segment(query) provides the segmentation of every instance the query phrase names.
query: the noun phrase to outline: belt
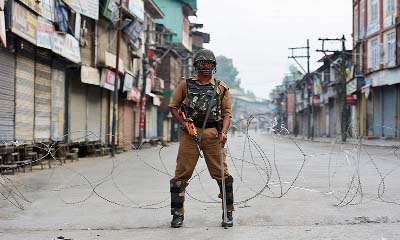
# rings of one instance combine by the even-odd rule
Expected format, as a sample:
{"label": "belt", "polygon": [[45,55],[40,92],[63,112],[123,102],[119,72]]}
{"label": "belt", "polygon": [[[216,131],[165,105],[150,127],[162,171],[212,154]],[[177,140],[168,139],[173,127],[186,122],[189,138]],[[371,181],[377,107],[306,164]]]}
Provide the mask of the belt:
{"label": "belt", "polygon": [[[217,128],[217,122],[207,122],[205,128]],[[195,127],[200,128],[204,127],[203,126],[203,122],[199,121],[193,121],[193,125],[194,123]]]}

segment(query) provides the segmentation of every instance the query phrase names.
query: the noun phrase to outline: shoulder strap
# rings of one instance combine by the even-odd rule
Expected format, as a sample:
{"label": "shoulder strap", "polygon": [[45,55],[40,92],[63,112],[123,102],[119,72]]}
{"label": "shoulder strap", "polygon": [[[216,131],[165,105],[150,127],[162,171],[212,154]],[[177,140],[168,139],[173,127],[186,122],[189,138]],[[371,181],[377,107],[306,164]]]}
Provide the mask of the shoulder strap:
{"label": "shoulder strap", "polygon": [[[203,124],[199,138],[199,142],[201,142],[202,135],[204,131],[206,125],[209,117],[209,115],[211,111],[212,104],[209,103],[208,105],[207,112],[205,118],[203,122]],[[215,98],[220,82],[219,80],[216,80],[211,101]]]}
{"label": "shoulder strap", "polygon": [[[186,108],[188,107],[189,101],[189,87],[190,89],[189,85],[191,85],[188,83],[192,81],[192,78],[187,78],[185,79],[186,83],[186,94],[187,94],[185,98],[186,103],[185,101]],[[185,114],[188,114],[186,111]]]}

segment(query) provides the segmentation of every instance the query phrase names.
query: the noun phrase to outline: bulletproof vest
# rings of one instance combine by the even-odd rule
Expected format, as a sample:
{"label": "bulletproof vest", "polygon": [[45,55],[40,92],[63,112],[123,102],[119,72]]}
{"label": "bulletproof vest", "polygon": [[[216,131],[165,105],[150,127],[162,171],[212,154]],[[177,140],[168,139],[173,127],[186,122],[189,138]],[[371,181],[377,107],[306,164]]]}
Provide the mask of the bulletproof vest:
{"label": "bulletproof vest", "polygon": [[201,85],[197,84],[194,80],[190,79],[186,79],[187,86],[188,90],[188,96],[187,115],[195,121],[204,121],[206,116],[209,104],[211,104],[211,110],[207,121],[217,121],[221,114],[221,110],[218,101],[219,97],[218,88],[214,98],[212,98],[214,94],[214,85],[210,84],[205,85]]}

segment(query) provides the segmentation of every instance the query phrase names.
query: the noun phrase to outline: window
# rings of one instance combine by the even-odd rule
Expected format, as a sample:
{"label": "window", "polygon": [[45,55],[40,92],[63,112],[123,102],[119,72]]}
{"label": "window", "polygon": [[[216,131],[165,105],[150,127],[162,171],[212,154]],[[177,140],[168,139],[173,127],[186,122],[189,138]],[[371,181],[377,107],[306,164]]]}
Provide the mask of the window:
{"label": "window", "polygon": [[360,17],[359,34],[359,38],[363,38],[364,36],[364,27],[365,11],[365,0],[361,0],[360,3]]}
{"label": "window", "polygon": [[358,9],[357,5],[354,9],[354,31],[353,29],[354,33],[354,40],[357,41],[358,41],[358,35],[359,31],[358,26],[359,28],[358,18],[359,20],[358,13]]}
{"label": "window", "polygon": [[387,34],[387,46],[386,52],[387,50],[386,58],[387,64],[388,66],[392,66],[396,64],[396,33],[394,32]]}
{"label": "window", "polygon": [[386,16],[393,16],[395,12],[395,5],[394,0],[386,0],[387,2],[386,1],[387,7]]}
{"label": "window", "polygon": [[396,5],[395,0],[385,0],[384,3],[384,27],[388,27],[393,25],[395,22],[395,14],[396,16],[395,10],[396,8],[395,3]]}
{"label": "window", "polygon": [[371,0],[371,23],[376,24],[379,22],[379,11],[378,0]]}
{"label": "window", "polygon": [[378,31],[379,29],[379,1],[377,0],[369,0],[368,9],[368,13],[367,20],[368,18],[367,34],[369,35],[374,33]]}
{"label": "window", "polygon": [[370,61],[369,66],[371,70],[374,70],[378,68],[380,63],[380,49],[379,42],[378,38],[371,40],[370,45],[370,51],[369,49],[370,57]]}

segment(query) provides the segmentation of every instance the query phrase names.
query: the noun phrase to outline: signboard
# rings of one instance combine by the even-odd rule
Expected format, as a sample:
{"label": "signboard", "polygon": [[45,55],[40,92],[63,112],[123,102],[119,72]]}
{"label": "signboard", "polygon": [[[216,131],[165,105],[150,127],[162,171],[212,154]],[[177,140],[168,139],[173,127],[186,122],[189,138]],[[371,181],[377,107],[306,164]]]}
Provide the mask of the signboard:
{"label": "signboard", "polygon": [[128,8],[131,13],[136,16],[139,20],[143,22],[144,20],[144,15],[145,17],[144,10],[144,4],[143,0],[129,0],[129,3]]}
{"label": "signboard", "polygon": [[313,106],[319,107],[320,105],[320,97],[318,96],[313,96]]}
{"label": "signboard", "polygon": [[102,69],[101,80],[101,86],[109,90],[114,91],[115,78],[116,78],[115,72],[112,71],[108,69]]}
{"label": "signboard", "polygon": [[54,18],[55,4],[54,0],[41,0],[42,4],[42,16],[47,19],[51,21],[54,21]]}
{"label": "signboard", "polygon": [[140,131],[144,131],[145,124],[144,119],[145,121],[146,105],[146,95],[144,95],[141,100],[140,116],[139,127]]}
{"label": "signboard", "polygon": [[11,28],[12,32],[21,37],[36,45],[37,38],[36,34],[37,32],[36,28],[37,22],[37,16],[27,9],[22,5],[14,1],[13,0],[12,13],[12,26]]}
{"label": "signboard", "polygon": [[82,0],[80,1],[81,7],[81,14],[93,19],[98,20],[99,16],[99,0]]}
{"label": "signboard", "polygon": [[37,29],[37,46],[49,49],[53,49],[53,36],[55,32],[55,29],[53,23],[44,18],[39,16],[38,18]]}
{"label": "signboard", "polygon": [[1,43],[3,47],[7,47],[6,39],[5,22],[4,12],[2,11],[0,11],[0,43]]}
{"label": "signboard", "polygon": [[139,102],[140,100],[140,96],[141,94],[138,88],[134,87],[133,86],[130,92],[128,92],[127,96],[127,100],[133,101],[135,102]]}
{"label": "signboard", "polygon": [[[116,67],[116,55],[112,53],[106,51],[105,54],[105,65],[107,66],[115,69]],[[121,58],[119,60],[119,72],[123,73],[124,71],[124,64]]]}
{"label": "signboard", "polygon": [[357,105],[357,100],[352,96],[354,95],[348,94],[350,95],[346,95],[346,103],[350,105]]}
{"label": "signboard", "polygon": [[68,6],[72,8],[75,12],[80,13],[81,11],[81,5],[80,0],[63,0]]}
{"label": "signboard", "polygon": [[67,34],[55,33],[53,39],[54,43],[53,52],[54,52],[72,61],[73,62],[77,63],[81,62],[80,50],[79,41],[69,34]]}
{"label": "signboard", "polygon": [[136,20],[132,20],[123,30],[124,34],[128,37],[131,43],[136,43],[139,38],[141,33],[143,29],[143,24]]}
{"label": "signboard", "polygon": [[94,85],[100,85],[100,74],[98,69],[86,66],[82,66],[81,69],[81,82]]}
{"label": "signboard", "polygon": [[126,92],[130,92],[132,90],[134,79],[133,75],[131,73],[125,72],[124,82],[123,91]]}
{"label": "signboard", "polygon": [[357,79],[355,78],[351,80],[352,81],[347,82],[346,88],[346,92],[347,94],[351,94],[356,91],[357,91]]}
{"label": "signboard", "polygon": [[102,8],[102,12],[103,16],[112,22],[115,23],[117,22],[119,18],[118,11],[118,0],[109,0]]}
{"label": "signboard", "polygon": [[86,16],[93,19],[98,20],[99,4],[99,0],[64,0],[64,2],[76,12]]}
{"label": "signboard", "polygon": [[41,1],[33,0],[20,0],[18,1],[22,3],[26,6],[31,9],[35,12],[39,14],[40,15],[42,15],[42,3]]}

